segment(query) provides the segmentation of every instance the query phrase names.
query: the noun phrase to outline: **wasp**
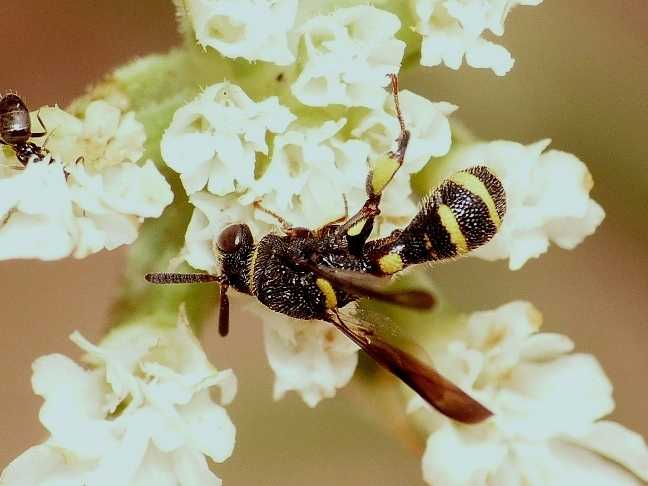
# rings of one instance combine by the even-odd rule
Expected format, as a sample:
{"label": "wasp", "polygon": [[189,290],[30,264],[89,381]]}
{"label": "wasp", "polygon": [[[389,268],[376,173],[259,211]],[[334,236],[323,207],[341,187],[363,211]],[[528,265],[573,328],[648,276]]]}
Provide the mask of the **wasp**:
{"label": "wasp", "polygon": [[323,320],[335,326],[379,364],[398,377],[441,413],[460,422],[477,423],[493,415],[488,409],[441,375],[423,360],[390,343],[367,323],[348,323],[340,315],[339,309],[360,298],[367,297],[419,309],[431,308],[435,303],[434,295],[418,290],[386,290],[386,279],[412,265],[449,259],[463,255],[489,241],[498,231],[506,210],[506,197],[501,181],[484,166],[478,166],[457,172],[444,181],[423,201],[419,211],[407,226],[379,239],[369,240],[379,208],[382,193],[403,163],[410,137],[399,107],[397,77],[391,74],[391,87],[400,128],[396,149],[375,163],[366,180],[367,199],[360,210],[348,219],[327,224],[317,229],[290,227],[283,219],[284,235],[268,234],[255,243],[249,227],[244,224],[234,224],[225,228],[215,241],[215,250],[222,266],[221,275],[169,273],[152,273],[145,276],[149,282],[160,284],[174,283],[217,282],[220,286],[219,333],[226,336],[229,325],[229,301],[226,293],[230,286],[240,292],[253,296],[270,309],[294,318]]}
{"label": "wasp", "polygon": [[[35,160],[40,161],[46,158],[49,153],[46,149],[28,140],[32,138],[39,138],[46,135],[47,131],[37,132],[31,132],[31,123],[29,110],[23,100],[17,94],[8,94],[0,98],[0,144],[7,145],[12,148],[19,162],[25,167],[30,160]],[[36,115],[40,123],[45,129],[45,126],[39,115]]]}

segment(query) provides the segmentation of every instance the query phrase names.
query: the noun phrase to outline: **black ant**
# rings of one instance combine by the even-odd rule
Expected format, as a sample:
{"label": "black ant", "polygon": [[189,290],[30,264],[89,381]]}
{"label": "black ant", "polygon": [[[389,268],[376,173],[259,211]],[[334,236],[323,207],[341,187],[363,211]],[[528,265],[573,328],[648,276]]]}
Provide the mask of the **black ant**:
{"label": "black ant", "polygon": [[[37,132],[31,132],[31,125],[30,114],[26,105],[18,95],[14,94],[8,94],[0,98],[0,144],[8,145],[13,149],[19,162],[25,167],[30,160],[42,161],[49,155],[49,151],[43,147],[29,141],[30,138],[38,138],[46,135],[47,131]],[[46,128],[38,113],[37,117],[41,125]]]}

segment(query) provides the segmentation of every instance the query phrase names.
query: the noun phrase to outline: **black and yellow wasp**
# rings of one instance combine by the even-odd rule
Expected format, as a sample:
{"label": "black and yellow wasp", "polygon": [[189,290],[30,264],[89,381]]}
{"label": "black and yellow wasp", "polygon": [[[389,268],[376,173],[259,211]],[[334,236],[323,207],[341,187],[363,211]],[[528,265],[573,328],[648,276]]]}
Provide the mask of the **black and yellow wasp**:
{"label": "black and yellow wasp", "polygon": [[461,422],[476,423],[489,417],[491,412],[442,376],[422,360],[391,344],[369,325],[345,322],[337,310],[362,297],[369,297],[415,308],[431,308],[436,301],[430,293],[415,290],[401,291],[386,291],[385,279],[411,265],[460,256],[488,242],[498,231],[506,210],[506,198],[501,182],[486,167],[477,166],[456,173],[443,182],[423,201],[420,211],[405,228],[393,231],[389,236],[369,241],[383,191],[403,163],[410,136],[399,108],[397,76],[391,75],[391,84],[400,130],[396,150],[375,163],[366,183],[367,200],[356,214],[342,222],[333,222],[315,230],[291,227],[281,219],[285,235],[268,234],[255,243],[248,225],[236,224],[226,227],[216,239],[216,250],[222,265],[221,275],[199,274],[153,273],[145,276],[150,283],[175,283],[216,282],[220,284],[219,332],[227,335],[229,323],[228,287],[253,296],[270,309],[294,318],[323,320],[333,324],[378,363],[398,377],[441,413]]}

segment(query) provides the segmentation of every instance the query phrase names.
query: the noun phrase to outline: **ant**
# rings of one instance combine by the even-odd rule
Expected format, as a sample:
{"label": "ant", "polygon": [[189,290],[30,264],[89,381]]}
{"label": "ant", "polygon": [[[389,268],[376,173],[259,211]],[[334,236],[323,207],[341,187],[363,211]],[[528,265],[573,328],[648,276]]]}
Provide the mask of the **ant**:
{"label": "ant", "polygon": [[[29,141],[30,138],[39,138],[46,135],[48,131],[36,132],[31,132],[31,125],[30,114],[26,105],[18,95],[14,94],[8,94],[0,98],[0,144],[7,145],[12,148],[19,162],[24,166],[28,164],[30,160],[42,161],[49,155],[49,151],[43,147]],[[38,113],[37,117],[40,124],[46,130],[45,125]]]}

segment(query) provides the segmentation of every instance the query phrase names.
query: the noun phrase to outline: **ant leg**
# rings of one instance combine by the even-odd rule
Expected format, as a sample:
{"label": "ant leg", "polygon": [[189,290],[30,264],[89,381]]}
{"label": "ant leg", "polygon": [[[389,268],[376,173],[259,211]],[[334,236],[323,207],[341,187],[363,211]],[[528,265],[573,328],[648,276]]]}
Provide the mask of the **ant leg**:
{"label": "ant leg", "polygon": [[40,115],[40,109],[37,113],[37,118],[42,127],[44,131],[40,132],[33,133],[31,134],[31,138],[39,138],[46,135],[48,132],[47,128]]}
{"label": "ant leg", "polygon": [[410,133],[406,126],[400,107],[398,92],[398,77],[394,74],[390,74],[392,95],[394,100],[395,109],[400,128],[400,132],[396,140],[397,150],[388,152],[386,156],[375,161],[374,165],[368,176],[366,184],[367,199],[363,207],[344,224],[339,227],[337,231],[338,235],[346,234],[351,252],[355,254],[360,254],[373,228],[374,219],[380,212],[379,205],[383,191],[403,164],[410,137]]}

